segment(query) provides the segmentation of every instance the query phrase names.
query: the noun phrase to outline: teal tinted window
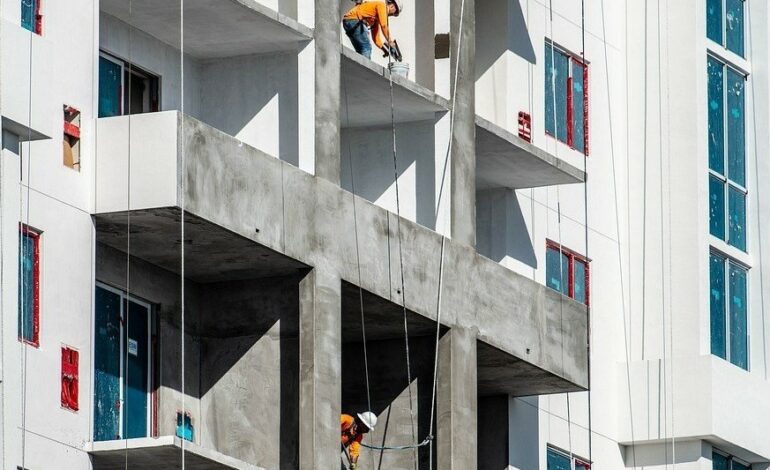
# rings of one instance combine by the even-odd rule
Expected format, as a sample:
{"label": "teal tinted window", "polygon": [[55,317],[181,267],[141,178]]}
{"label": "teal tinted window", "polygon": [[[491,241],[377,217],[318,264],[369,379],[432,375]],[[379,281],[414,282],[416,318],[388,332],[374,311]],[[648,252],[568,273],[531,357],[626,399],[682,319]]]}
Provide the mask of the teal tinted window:
{"label": "teal tinted window", "polygon": [[731,51],[741,56],[744,56],[744,0],[725,0],[725,24],[726,48]]}
{"label": "teal tinted window", "polygon": [[729,470],[729,461],[727,457],[715,452],[712,455],[712,462],[713,470]]}
{"label": "teal tinted window", "polygon": [[546,71],[545,78],[545,118],[546,122],[545,127],[547,132],[561,141],[566,143],[568,138],[567,131],[567,88],[569,76],[569,57],[547,43],[545,47],[545,67]]}
{"label": "teal tinted window", "polygon": [[749,465],[745,465],[741,463],[734,460],[732,462],[732,470],[749,470],[751,467]]}
{"label": "teal tinted window", "polygon": [[574,266],[574,277],[573,298],[578,301],[585,304],[587,300],[586,290],[586,281],[587,277],[586,266],[584,262],[575,259]]}
{"label": "teal tinted window", "polygon": [[746,187],[745,170],[745,99],[744,94],[745,76],[727,67],[726,79],[727,93],[727,105],[728,169],[728,175],[730,180],[742,186]]}
{"label": "teal tinted window", "polygon": [[709,180],[709,214],[710,234],[721,239],[725,239],[725,190],[724,192],[725,183],[714,175],[710,175]]}
{"label": "teal tinted window", "polygon": [[729,206],[728,210],[729,218],[729,230],[728,243],[737,248],[746,251],[746,235],[745,231],[746,219],[746,194],[730,185],[728,202]]}
{"label": "teal tinted window", "polygon": [[585,125],[584,92],[584,81],[585,69],[583,65],[573,61],[572,93],[573,123],[573,147],[581,152],[585,152]]}
{"label": "teal tinted window", "polygon": [[569,456],[566,455],[553,449],[549,448],[547,452],[547,470],[571,470],[571,464]]}
{"label": "teal tinted window", "polygon": [[21,26],[29,31],[40,34],[39,33],[37,25],[38,3],[39,0],[21,0]]}
{"label": "teal tinted window", "polygon": [[36,346],[39,342],[39,235],[23,227],[20,233],[19,256],[18,303],[18,338]]}
{"label": "teal tinted window", "polygon": [[546,257],[546,285],[551,288],[568,296],[568,279],[569,259],[564,256],[558,249],[552,247],[548,247]]}
{"label": "teal tinted window", "polygon": [[713,254],[710,257],[710,309],[711,353],[716,356],[725,359],[727,358],[726,343],[726,332],[725,297],[726,293],[725,282],[725,259]]}
{"label": "teal tinted window", "polygon": [[121,115],[122,73],[123,69],[121,65],[104,57],[99,57],[99,98],[98,117],[109,117]]}
{"label": "teal tinted window", "polygon": [[748,335],[747,312],[747,271],[743,268],[731,263],[729,276],[730,308],[730,315],[729,319],[730,331],[730,362],[744,369],[748,369]]}
{"label": "teal tinted window", "polygon": [[710,169],[720,173],[724,173],[724,94],[723,89],[724,81],[723,74],[724,68],[723,64],[712,57],[708,57],[708,133],[709,165]]}
{"label": "teal tinted window", "polygon": [[723,27],[722,14],[722,0],[707,0],[707,37],[712,40],[722,45],[722,31]]}

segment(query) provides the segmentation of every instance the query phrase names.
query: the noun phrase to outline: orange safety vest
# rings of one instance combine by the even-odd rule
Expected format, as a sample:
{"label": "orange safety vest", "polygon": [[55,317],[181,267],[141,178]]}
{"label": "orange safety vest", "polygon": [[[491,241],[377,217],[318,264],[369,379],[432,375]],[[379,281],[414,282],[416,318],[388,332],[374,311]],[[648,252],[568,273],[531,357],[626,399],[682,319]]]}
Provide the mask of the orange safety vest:
{"label": "orange safety vest", "polygon": [[364,435],[359,433],[354,436],[352,432],[352,428],[355,421],[355,417],[345,414],[341,414],[341,442],[343,446],[347,450],[351,460],[354,462],[359,458],[361,445],[360,444],[363,439]]}

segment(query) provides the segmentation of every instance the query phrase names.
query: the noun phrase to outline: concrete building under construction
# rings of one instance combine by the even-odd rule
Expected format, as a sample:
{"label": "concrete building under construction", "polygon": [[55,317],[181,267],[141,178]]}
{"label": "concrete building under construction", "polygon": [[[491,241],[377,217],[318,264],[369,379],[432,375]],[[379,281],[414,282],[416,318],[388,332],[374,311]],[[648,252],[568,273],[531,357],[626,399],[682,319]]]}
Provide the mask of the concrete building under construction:
{"label": "concrete building under construction", "polygon": [[377,49],[372,60],[355,53],[340,25],[350,0],[0,0],[0,114],[3,118],[0,169],[0,466],[1,470],[236,469],[337,469],[349,466],[340,444],[339,414],[372,410],[380,421],[364,441],[360,469],[553,470],[682,466],[702,470],[764,470],[770,461],[770,392],[762,247],[770,242],[761,190],[769,181],[770,116],[770,6],[754,0],[698,0],[691,2],[605,2],[601,0],[412,0],[389,25],[409,66],[409,74],[394,73]]}

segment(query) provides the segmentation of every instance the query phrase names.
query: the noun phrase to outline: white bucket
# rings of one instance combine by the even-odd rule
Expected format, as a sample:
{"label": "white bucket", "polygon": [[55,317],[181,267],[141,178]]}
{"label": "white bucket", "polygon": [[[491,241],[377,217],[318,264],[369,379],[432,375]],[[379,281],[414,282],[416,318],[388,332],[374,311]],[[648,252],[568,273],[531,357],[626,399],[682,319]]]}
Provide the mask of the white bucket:
{"label": "white bucket", "polygon": [[408,78],[410,67],[408,63],[402,62],[391,62],[389,65],[389,69],[392,74],[400,76],[406,78]]}

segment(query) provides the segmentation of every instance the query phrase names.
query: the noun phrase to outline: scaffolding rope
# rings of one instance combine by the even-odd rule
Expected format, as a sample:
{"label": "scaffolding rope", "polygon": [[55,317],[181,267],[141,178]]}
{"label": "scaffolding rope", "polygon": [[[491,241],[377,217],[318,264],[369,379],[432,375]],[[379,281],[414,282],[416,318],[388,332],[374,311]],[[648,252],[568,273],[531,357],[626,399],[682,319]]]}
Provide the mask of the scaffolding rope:
{"label": "scaffolding rope", "polygon": [[[180,127],[180,153],[182,177],[180,183],[180,254],[181,258],[180,263],[181,333],[181,399],[182,427],[184,427],[186,412],[185,396],[186,392],[185,381],[185,356],[186,352],[185,343],[185,322],[186,318],[185,299],[185,219],[186,197],[186,178],[185,128],[184,123]],[[180,0],[180,111],[181,119],[184,119],[185,104],[185,98],[184,35],[184,0]],[[181,463],[181,469],[186,470],[186,440],[183,433],[180,443]]]}

